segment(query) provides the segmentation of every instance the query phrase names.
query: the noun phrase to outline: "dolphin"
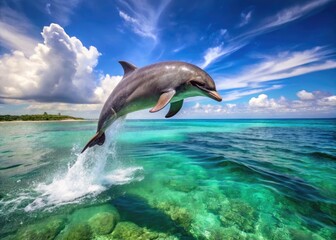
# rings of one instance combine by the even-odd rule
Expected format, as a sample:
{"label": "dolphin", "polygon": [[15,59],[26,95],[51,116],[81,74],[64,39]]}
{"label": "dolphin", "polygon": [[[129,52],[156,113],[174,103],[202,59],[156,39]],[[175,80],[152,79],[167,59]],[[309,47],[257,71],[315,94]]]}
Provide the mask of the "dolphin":
{"label": "dolphin", "polygon": [[184,62],[173,61],[169,62],[161,62],[146,66],[142,68],[138,68],[132,64],[125,61],[119,61],[124,71],[124,75],[122,79],[114,89],[103,106],[98,123],[97,131],[93,138],[89,141],[83,149],[82,153],[89,147],[96,145],[103,145],[105,141],[105,131],[116,119],[132,112],[149,108],[151,113],[159,111],[170,103],[170,108],[165,117],[169,118],[175,115],[181,109],[185,98],[197,96],[205,96],[220,102],[222,99],[216,90],[215,82],[205,71],[194,65]]}

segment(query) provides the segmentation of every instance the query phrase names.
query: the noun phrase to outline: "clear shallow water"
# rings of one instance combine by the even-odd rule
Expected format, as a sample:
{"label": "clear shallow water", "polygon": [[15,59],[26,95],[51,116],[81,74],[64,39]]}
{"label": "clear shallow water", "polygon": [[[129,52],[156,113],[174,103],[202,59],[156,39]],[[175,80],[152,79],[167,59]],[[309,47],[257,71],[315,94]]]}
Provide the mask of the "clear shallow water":
{"label": "clear shallow water", "polygon": [[[74,239],[85,236],[89,239],[150,239],[336,239],[336,120],[144,120],[140,121],[121,121],[108,132],[108,140],[103,147],[92,148],[83,155],[78,155],[86,142],[95,132],[96,122],[0,123],[0,238],[17,239],[23,238]],[[114,214],[115,222],[108,231],[97,231],[94,226],[108,223],[96,219],[107,213]]]}

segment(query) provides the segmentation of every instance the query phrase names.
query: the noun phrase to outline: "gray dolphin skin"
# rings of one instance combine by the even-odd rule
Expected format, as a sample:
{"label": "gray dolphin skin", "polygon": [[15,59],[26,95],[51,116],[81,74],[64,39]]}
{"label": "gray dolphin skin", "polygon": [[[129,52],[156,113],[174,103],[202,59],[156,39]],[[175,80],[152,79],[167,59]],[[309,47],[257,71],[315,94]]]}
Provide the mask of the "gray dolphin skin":
{"label": "gray dolphin skin", "polygon": [[123,78],[110,95],[104,105],[100,114],[97,130],[95,135],[86,145],[82,151],[82,153],[89,147],[96,145],[102,145],[105,141],[105,131],[116,119],[132,112],[144,109],[151,108],[150,112],[158,112],[170,103],[170,108],[165,117],[169,118],[175,115],[181,109],[185,98],[197,96],[206,96],[220,102],[222,99],[216,90],[215,82],[205,71],[194,65],[188,63],[175,61],[169,62],[163,62],[154,64],[141,68],[134,67],[134,65],[124,61],[119,61],[124,70],[124,74]]}

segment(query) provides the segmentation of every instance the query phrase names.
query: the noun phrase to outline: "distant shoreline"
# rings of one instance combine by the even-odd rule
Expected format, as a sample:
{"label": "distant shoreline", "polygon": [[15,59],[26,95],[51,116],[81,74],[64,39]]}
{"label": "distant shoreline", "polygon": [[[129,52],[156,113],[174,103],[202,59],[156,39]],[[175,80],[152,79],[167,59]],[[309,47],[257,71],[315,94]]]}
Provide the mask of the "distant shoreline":
{"label": "distant shoreline", "polygon": [[97,120],[81,119],[65,119],[61,120],[26,120],[28,121],[22,120],[5,121],[0,121],[0,123],[22,123],[29,122],[27,123],[36,122],[76,122],[93,121],[97,121]]}
{"label": "distant shoreline", "polygon": [[65,115],[57,114],[49,114],[45,112],[43,113],[45,114],[33,114],[27,115],[29,114],[23,115],[0,115],[0,122],[38,122],[57,121],[82,121],[87,119]]}

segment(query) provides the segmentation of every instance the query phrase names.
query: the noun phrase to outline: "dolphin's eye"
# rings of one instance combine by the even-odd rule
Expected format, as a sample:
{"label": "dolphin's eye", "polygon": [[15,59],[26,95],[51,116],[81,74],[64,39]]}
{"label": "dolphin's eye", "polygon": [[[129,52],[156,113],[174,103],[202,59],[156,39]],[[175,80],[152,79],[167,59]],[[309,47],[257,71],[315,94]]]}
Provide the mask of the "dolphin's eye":
{"label": "dolphin's eye", "polygon": [[205,85],[205,83],[204,82],[200,82],[193,80],[191,80],[190,83],[194,86],[199,86],[204,87]]}

